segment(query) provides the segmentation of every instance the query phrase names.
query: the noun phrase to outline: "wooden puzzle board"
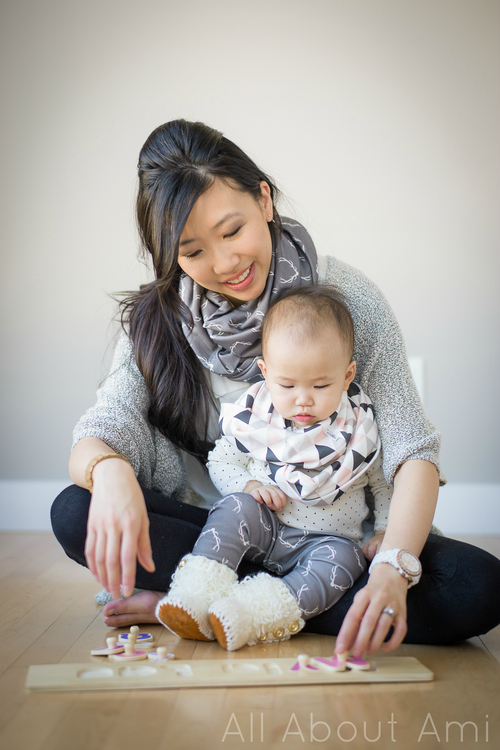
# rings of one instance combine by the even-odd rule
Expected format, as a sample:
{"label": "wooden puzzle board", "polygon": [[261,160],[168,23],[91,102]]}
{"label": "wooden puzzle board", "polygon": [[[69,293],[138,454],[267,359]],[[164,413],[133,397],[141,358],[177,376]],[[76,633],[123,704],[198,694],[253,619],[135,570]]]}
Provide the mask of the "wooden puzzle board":
{"label": "wooden puzzle board", "polygon": [[413,657],[398,656],[371,660],[372,667],[370,671],[351,670],[339,672],[307,668],[291,670],[297,663],[297,658],[214,660],[168,661],[159,665],[143,662],[135,662],[129,665],[115,664],[107,661],[100,664],[89,663],[75,664],[30,665],[26,686],[27,692],[108,690],[127,689],[175,689],[193,687],[206,687],[290,685],[356,683],[409,682],[431,681],[434,674]]}

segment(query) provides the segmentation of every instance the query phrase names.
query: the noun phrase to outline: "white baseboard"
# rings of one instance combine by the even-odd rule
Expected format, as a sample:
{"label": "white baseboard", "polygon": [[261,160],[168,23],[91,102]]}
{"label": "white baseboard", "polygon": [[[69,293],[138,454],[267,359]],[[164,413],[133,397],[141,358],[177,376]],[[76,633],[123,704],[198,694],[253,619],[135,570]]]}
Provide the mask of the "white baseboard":
{"label": "white baseboard", "polygon": [[[457,484],[451,483],[441,488],[434,523],[445,535],[500,535],[500,484]],[[37,531],[50,530],[50,507],[57,494],[69,484],[70,480],[30,481],[2,480],[0,484],[0,531]]]}

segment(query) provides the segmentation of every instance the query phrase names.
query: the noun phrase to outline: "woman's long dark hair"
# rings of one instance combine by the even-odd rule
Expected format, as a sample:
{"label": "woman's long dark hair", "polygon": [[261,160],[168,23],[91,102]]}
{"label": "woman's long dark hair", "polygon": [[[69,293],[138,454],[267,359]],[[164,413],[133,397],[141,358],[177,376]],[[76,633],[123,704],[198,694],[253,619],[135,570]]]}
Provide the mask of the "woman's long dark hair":
{"label": "woman's long dark hair", "polygon": [[[182,321],[193,324],[190,312],[181,300],[178,291],[181,270],[177,262],[180,237],[194,203],[218,178],[259,199],[261,195],[260,181],[268,182],[274,207],[278,192],[274,184],[243,151],[219,132],[201,123],[176,120],[160,126],[149,136],[140,153],[138,166],[139,182],[137,201],[137,218],[143,254],[151,253],[156,279],[135,292],[127,293],[121,303],[121,320],[132,341],[135,359],[151,394],[150,421],[172,442],[203,462],[212,445],[208,438],[209,412],[213,397],[206,372],[187,342],[182,330]],[[274,223],[270,224],[270,231],[279,231],[281,226],[279,216],[274,208]]]}

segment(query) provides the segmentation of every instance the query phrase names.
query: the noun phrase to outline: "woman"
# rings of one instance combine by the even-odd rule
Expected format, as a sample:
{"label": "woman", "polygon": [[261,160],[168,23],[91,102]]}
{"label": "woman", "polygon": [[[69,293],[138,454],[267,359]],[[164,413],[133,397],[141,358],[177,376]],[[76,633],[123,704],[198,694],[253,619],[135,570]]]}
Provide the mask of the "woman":
{"label": "woman", "polygon": [[[219,400],[235,400],[244,389],[261,377],[256,362],[260,354],[260,321],[272,299],[289,286],[325,281],[341,289],[354,321],[357,379],[374,403],[383,448],[385,477],[395,485],[387,531],[363,550],[370,561],[378,551],[386,564],[377,564],[331,609],[308,622],[308,631],[338,635],[336,651],[352,648],[355,655],[375,652],[385,640],[384,651],[396,648],[405,637],[409,642],[448,643],[485,632],[500,622],[500,603],[495,593],[500,582],[500,561],[480,550],[430,533],[439,485],[439,436],[424,414],[410,374],[400,330],[383,296],[362,274],[333,258],[318,259],[311,238],[299,223],[279,218],[275,205],[277,193],[273,184],[237,146],[209,127],[180,120],[158,127],[146,141],[139,158],[138,222],[143,246],[152,256],[156,279],[123,301],[124,330],[118,345],[110,375],[98,395],[98,402],[77,424],[69,471],[74,484],[57,498],[52,509],[53,530],[69,556],[86,565],[115,599],[104,607],[105,623],[113,627],[154,620],[154,607],[166,590],[179,559],[192,548],[208,512],[186,496],[186,477],[208,497],[196,460],[202,465],[217,433],[215,413]],[[409,570],[396,559],[398,549],[409,550]],[[418,576],[419,556],[424,570],[421,581],[407,592]],[[130,597],[134,585],[146,590]],[[119,601],[120,585],[126,598]]]}

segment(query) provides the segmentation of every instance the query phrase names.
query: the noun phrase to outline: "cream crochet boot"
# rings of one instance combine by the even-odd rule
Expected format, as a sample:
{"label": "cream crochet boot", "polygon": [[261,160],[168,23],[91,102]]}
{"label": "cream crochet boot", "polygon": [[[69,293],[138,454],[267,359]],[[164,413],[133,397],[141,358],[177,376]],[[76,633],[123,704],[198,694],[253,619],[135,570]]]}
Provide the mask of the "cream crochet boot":
{"label": "cream crochet boot", "polygon": [[207,641],[216,640],[208,618],[209,607],[215,601],[230,594],[238,579],[237,573],[227,566],[204,556],[188,554],[180,562],[172,578],[172,583],[168,593],[158,602],[155,613],[158,620],[177,635],[183,638]]}
{"label": "cream crochet boot", "polygon": [[246,578],[234,587],[232,594],[213,603],[209,610],[209,620],[218,643],[229,651],[237,650],[245,645],[254,645],[258,643],[286,640],[303,628],[305,624],[296,600],[288,588],[280,579],[265,573],[260,573],[255,576]]}

